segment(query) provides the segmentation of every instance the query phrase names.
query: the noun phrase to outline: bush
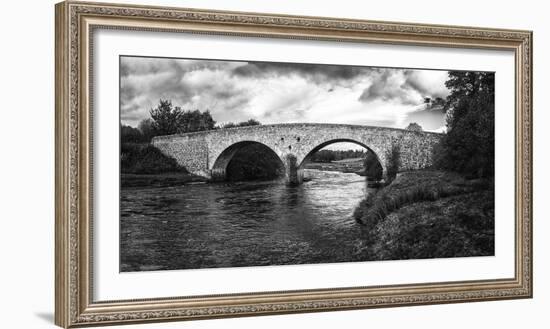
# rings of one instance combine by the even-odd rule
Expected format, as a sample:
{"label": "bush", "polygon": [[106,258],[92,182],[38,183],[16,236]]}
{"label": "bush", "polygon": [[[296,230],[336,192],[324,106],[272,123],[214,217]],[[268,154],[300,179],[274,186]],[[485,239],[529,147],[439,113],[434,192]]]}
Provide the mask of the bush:
{"label": "bush", "polygon": [[388,183],[393,181],[397,175],[401,164],[400,146],[399,143],[392,142],[392,146],[388,151],[386,155],[387,161],[387,173]]}
{"label": "bush", "polygon": [[139,129],[131,127],[132,126],[121,125],[120,128],[120,133],[121,143],[123,144],[127,143],[131,143],[135,144],[147,142],[146,138]]}
{"label": "bush", "polygon": [[176,160],[163,154],[159,149],[149,144],[123,143],[121,146],[121,173],[146,174],[154,174],[174,172],[180,172],[187,173],[186,169],[178,165]]}
{"label": "bush", "polygon": [[244,127],[249,126],[253,126],[260,125],[262,124],[258,121],[254,119],[249,119],[249,120],[236,123],[232,122],[228,122],[220,126],[215,127],[218,128],[225,129],[227,128]]}
{"label": "bush", "polygon": [[412,122],[405,128],[408,130],[419,132],[422,132],[423,130],[421,126],[417,123],[416,122]]}
{"label": "bush", "polygon": [[436,164],[443,169],[461,172],[469,177],[488,178],[494,176],[494,118],[495,114],[494,91],[494,72],[477,72],[457,71],[450,73],[446,85],[450,90],[450,94],[447,98],[445,106],[447,113],[447,131],[436,151]]}
{"label": "bush", "polygon": [[365,172],[365,176],[370,180],[376,181],[380,181],[383,177],[383,170],[381,165],[378,159],[374,153],[375,152],[369,151],[368,151],[365,158],[364,162]]}

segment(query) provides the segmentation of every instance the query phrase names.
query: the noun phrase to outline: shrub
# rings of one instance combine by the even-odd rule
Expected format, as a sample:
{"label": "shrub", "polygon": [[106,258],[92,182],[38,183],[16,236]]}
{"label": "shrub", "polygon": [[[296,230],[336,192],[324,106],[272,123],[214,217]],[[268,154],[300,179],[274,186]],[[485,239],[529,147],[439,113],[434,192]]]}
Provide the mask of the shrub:
{"label": "shrub", "polygon": [[401,160],[400,149],[399,143],[393,142],[391,147],[386,154],[387,162],[387,174],[388,182],[392,182],[395,178],[399,170],[401,164]]}
{"label": "shrub", "polygon": [[405,128],[408,130],[419,132],[422,132],[423,130],[421,126],[417,123],[416,122],[412,122]]}
{"label": "shrub", "polygon": [[127,143],[134,143],[134,144],[147,142],[146,138],[140,130],[126,125],[121,125],[120,128],[120,134],[121,142],[122,144]]}
{"label": "shrub", "polygon": [[489,178],[494,175],[494,117],[495,113],[494,94],[494,72],[479,72],[455,71],[449,73],[449,78],[445,84],[450,91],[446,101],[445,108],[447,112],[447,131],[436,151],[436,162],[439,168],[460,172],[470,177]]}
{"label": "shrub", "polygon": [[149,144],[125,143],[121,145],[121,173],[146,174],[155,174],[173,172],[188,172],[184,167],[178,165],[176,160],[163,154],[159,149]]}
{"label": "shrub", "polygon": [[365,172],[367,179],[371,180],[378,181],[382,179],[383,173],[382,167],[378,159],[374,153],[375,152],[369,151],[368,151],[365,158],[364,162]]}

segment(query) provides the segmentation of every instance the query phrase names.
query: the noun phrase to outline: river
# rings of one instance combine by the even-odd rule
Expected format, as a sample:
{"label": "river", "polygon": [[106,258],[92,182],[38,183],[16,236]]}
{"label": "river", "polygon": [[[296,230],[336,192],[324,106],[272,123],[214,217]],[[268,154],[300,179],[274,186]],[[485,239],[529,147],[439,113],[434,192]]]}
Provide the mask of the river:
{"label": "river", "polygon": [[150,188],[125,188],[121,190],[120,247],[121,271],[139,271],[206,268],[362,261],[364,256],[357,252],[368,232],[352,218],[352,214],[355,207],[364,196],[373,190],[366,187],[365,178],[355,174],[306,169],[305,176],[312,179],[299,186],[290,187],[279,181],[200,184]]}

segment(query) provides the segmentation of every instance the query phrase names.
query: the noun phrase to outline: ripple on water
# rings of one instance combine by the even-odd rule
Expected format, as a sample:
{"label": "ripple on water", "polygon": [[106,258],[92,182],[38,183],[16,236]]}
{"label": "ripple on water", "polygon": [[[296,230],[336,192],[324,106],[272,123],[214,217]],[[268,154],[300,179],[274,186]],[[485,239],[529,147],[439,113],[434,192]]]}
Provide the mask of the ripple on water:
{"label": "ripple on water", "polygon": [[305,170],[305,175],[312,180],[296,187],[288,187],[280,181],[187,185],[174,187],[143,189],[121,189],[121,270],[124,271],[249,266],[344,262],[358,260],[357,247],[367,234],[352,218],[353,209],[369,191],[363,178],[355,174],[312,170]]}

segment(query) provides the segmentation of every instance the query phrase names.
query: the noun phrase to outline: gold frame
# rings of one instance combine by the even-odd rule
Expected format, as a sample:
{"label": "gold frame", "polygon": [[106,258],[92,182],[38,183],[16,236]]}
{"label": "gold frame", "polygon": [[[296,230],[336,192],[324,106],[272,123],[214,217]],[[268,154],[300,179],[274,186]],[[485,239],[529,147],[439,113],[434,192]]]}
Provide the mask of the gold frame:
{"label": "gold frame", "polygon": [[[55,323],[65,328],[94,325],[133,323],[322,311],[505,299],[530,298],[533,290],[532,277],[532,32],[528,31],[431,25],[249,13],[64,1],[56,5],[56,65],[55,192],[56,226]],[[205,296],[194,296],[160,299],[93,302],[91,296],[91,261],[92,189],[90,75],[90,36],[95,28],[107,28],[219,34],[224,35],[323,40],[508,50],[514,51],[516,79],[515,103],[516,197],[515,278],[473,281],[327,289]]]}

